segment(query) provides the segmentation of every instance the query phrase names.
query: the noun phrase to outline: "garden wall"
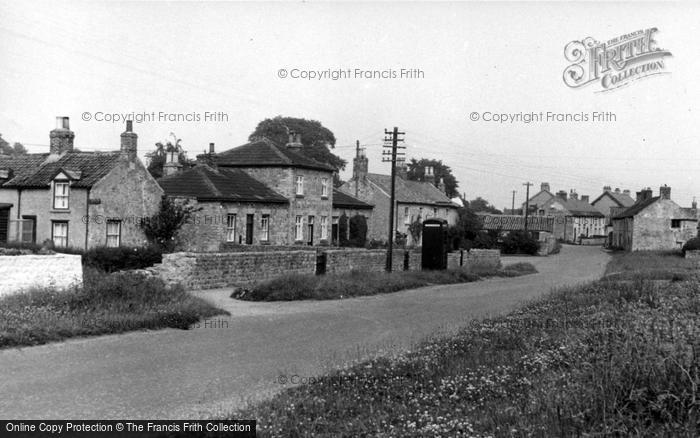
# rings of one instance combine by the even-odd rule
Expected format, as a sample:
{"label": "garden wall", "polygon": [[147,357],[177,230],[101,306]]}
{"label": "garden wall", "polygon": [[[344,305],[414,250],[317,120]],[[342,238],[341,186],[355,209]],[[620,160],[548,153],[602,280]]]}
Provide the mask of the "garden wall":
{"label": "garden wall", "polygon": [[6,255],[0,256],[0,296],[11,294],[35,287],[51,287],[59,290],[63,290],[73,286],[82,286],[83,273],[80,255],[64,254],[57,253],[49,255]]}
{"label": "garden wall", "polygon": [[[386,262],[386,250],[345,249],[341,250],[270,251],[256,252],[194,253],[184,252],[163,255],[163,262],[148,270],[163,278],[168,283],[181,283],[189,290],[229,287],[273,278],[292,273],[304,274],[349,272],[353,270],[376,271],[384,271]],[[472,250],[469,252],[448,254],[448,267],[453,268],[459,267],[461,258],[463,266],[484,265],[500,267],[500,252],[496,250]],[[422,258],[420,252],[400,250],[394,250],[392,270],[396,272],[403,271],[406,263],[409,270],[420,270]]]}

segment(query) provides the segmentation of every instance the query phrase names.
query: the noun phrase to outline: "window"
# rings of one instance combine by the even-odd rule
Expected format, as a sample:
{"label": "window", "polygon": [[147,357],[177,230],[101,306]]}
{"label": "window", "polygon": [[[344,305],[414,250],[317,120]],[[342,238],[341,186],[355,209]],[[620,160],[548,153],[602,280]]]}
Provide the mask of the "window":
{"label": "window", "polygon": [[229,242],[236,242],[236,218],[237,218],[236,214],[227,214],[226,241]]}
{"label": "window", "polygon": [[436,217],[438,216],[438,210],[437,208],[433,208],[433,216]]}
{"label": "window", "polygon": [[681,220],[679,219],[672,219],[671,222],[671,228],[680,228],[681,226]]}
{"label": "window", "polygon": [[314,226],[315,222],[314,220],[314,216],[309,216],[308,219],[308,237],[307,244],[311,246],[314,242]]}
{"label": "window", "polygon": [[299,215],[295,217],[295,241],[302,241],[303,239],[303,221],[302,216]]}
{"label": "window", "polygon": [[321,216],[320,220],[321,232],[321,239],[323,240],[327,240],[328,238],[328,232],[327,227],[328,225],[327,220],[327,216]]}
{"label": "window", "polygon": [[300,196],[304,194],[304,177],[302,176],[297,176],[296,179],[296,189],[295,194]]}
{"label": "window", "polygon": [[52,238],[53,242],[56,247],[68,247],[68,221],[52,221]]}
{"label": "window", "polygon": [[262,215],[261,224],[262,231],[261,240],[264,241],[268,241],[269,239],[269,216],[268,214],[264,214]]}
{"label": "window", "polygon": [[53,209],[69,209],[69,181],[54,181],[54,196]]}
{"label": "window", "polygon": [[121,221],[117,220],[107,220],[106,225],[107,232],[107,236],[106,247],[120,247],[121,231]]}
{"label": "window", "polygon": [[325,198],[329,197],[328,196],[329,191],[328,190],[328,178],[322,178],[321,181],[322,184],[321,189],[321,196]]}

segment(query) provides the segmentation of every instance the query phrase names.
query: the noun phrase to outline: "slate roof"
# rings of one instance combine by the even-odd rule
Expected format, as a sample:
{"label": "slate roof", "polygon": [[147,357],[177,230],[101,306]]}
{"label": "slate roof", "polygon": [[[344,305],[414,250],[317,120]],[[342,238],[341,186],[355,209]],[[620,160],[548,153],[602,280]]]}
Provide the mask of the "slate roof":
{"label": "slate roof", "polygon": [[333,189],[333,208],[360,209],[364,209],[368,210],[374,208],[374,206],[358,199],[337,189]]}
{"label": "slate roof", "polygon": [[[401,203],[420,204],[426,204],[458,208],[445,194],[432,184],[423,182],[406,180],[397,176],[395,187],[396,200]],[[391,185],[391,176],[387,175],[368,173],[367,177],[370,181],[378,186],[387,193],[390,193]]]}
{"label": "slate roof", "polygon": [[635,200],[630,196],[626,194],[622,193],[617,193],[610,191],[605,190],[601,195],[591,202],[591,204],[594,204],[607,195],[617,203],[621,207],[630,207],[635,204]]}
{"label": "slate roof", "polygon": [[285,146],[280,146],[269,140],[263,137],[263,139],[252,141],[246,144],[214,155],[213,160],[217,165],[230,167],[234,166],[243,167],[295,167],[334,172],[334,168],[326,164],[319,162],[300,153],[291,150]]}
{"label": "slate roof", "polygon": [[178,196],[195,198],[199,201],[243,202],[287,204],[288,200],[283,196],[274,191],[261,182],[253,178],[241,170],[221,168],[215,170],[205,165],[199,165],[175,174],[164,177],[157,180],[167,196]]}
{"label": "slate roof", "polygon": [[[482,225],[482,229],[487,230],[511,231],[524,230],[525,217],[517,215],[502,215],[486,213],[476,213],[481,221]],[[530,231],[543,231],[552,232],[554,226],[555,218],[551,216],[528,216],[527,224]]]}
{"label": "slate roof", "polygon": [[634,216],[646,208],[650,205],[656,202],[660,198],[657,196],[655,197],[651,197],[636,203],[632,206],[626,209],[620,213],[614,216],[613,219],[620,219]]}
{"label": "slate roof", "polygon": [[0,185],[4,188],[43,188],[48,187],[53,179],[59,172],[63,172],[70,177],[77,178],[72,182],[71,187],[89,188],[110,172],[117,164],[121,156],[121,152],[70,152],[59,156],[56,160],[48,161],[49,154],[29,154],[10,156],[0,156],[0,169],[11,169],[11,178]]}
{"label": "slate roof", "polygon": [[605,217],[605,215],[599,211],[593,206],[587,202],[579,199],[574,199],[570,198],[564,199],[558,196],[549,201],[550,205],[554,202],[561,204],[572,216],[583,217]]}

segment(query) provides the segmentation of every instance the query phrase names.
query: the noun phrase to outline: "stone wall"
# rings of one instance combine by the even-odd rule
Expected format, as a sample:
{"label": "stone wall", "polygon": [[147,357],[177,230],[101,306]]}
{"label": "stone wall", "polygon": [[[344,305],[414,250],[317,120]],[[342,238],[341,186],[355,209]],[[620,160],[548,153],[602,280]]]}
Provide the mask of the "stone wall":
{"label": "stone wall", "polygon": [[60,290],[82,285],[82,267],[80,255],[62,254],[54,254],[50,255],[30,255],[0,256],[0,296],[7,295],[35,287],[50,287]]}
{"label": "stone wall", "polygon": [[[345,250],[318,250],[246,252],[224,253],[202,253],[182,252],[163,255],[163,262],[149,269],[169,283],[181,283],[190,290],[228,287],[266,280],[290,273],[305,274],[317,274],[317,263],[322,261],[325,253],[325,273],[330,274],[361,270],[379,272],[385,270],[386,258],[386,250],[343,249]],[[492,268],[500,268],[500,252],[496,250],[482,250],[474,249],[468,252],[448,254],[448,268],[485,266]],[[408,270],[421,270],[421,252],[414,252],[397,249],[393,253],[392,268],[394,272],[404,271],[406,260]]]}

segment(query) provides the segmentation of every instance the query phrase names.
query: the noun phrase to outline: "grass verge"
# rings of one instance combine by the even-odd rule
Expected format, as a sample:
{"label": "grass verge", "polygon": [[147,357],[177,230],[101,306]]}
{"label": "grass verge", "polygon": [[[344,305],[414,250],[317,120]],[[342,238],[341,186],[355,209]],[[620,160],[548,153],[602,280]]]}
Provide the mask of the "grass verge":
{"label": "grass verge", "polygon": [[514,263],[501,269],[487,266],[476,266],[469,269],[454,269],[442,271],[407,271],[389,273],[381,272],[353,271],[341,274],[313,275],[290,274],[257,284],[250,290],[243,293],[236,291],[232,297],[250,301],[284,301],[314,299],[318,300],[335,299],[386,293],[432,285],[473,282],[483,278],[498,276],[505,277],[513,277],[537,272],[531,263]]}
{"label": "grass verge", "polygon": [[662,290],[655,282],[597,282],[583,286],[559,290],[503,317],[472,323],[453,336],[429,340],[412,351],[391,357],[377,358],[317,379],[312,383],[288,389],[272,399],[233,414],[232,418],[257,418],[261,436],[379,436],[400,437],[487,436],[698,436],[700,421],[698,392],[700,359],[697,353],[700,343],[700,285],[694,282],[672,283]]}
{"label": "grass verge", "polygon": [[698,263],[691,259],[685,259],[681,251],[649,251],[623,252],[619,251],[612,254],[612,258],[606,269],[605,278],[609,280],[665,280],[680,281],[698,278]]}
{"label": "grass verge", "polygon": [[189,294],[180,285],[168,289],[160,279],[125,273],[107,274],[97,270],[86,268],[84,274],[84,287],[60,292],[50,289],[37,288],[26,292],[0,298],[0,348],[42,344],[74,337],[118,333],[142,329],[177,328],[186,329],[196,321],[225,312]]}

